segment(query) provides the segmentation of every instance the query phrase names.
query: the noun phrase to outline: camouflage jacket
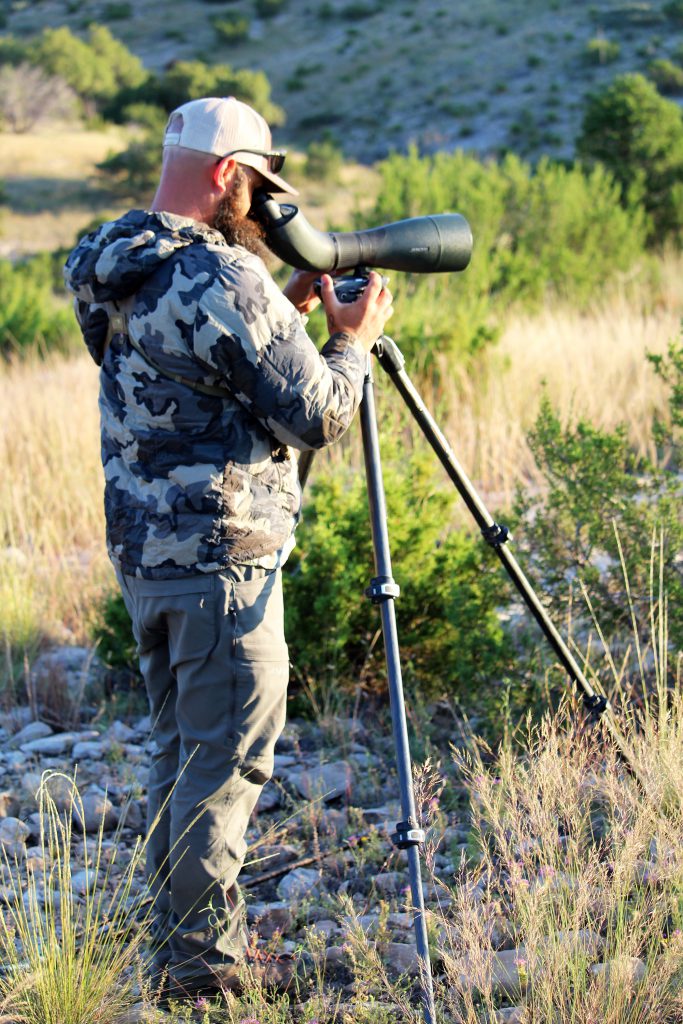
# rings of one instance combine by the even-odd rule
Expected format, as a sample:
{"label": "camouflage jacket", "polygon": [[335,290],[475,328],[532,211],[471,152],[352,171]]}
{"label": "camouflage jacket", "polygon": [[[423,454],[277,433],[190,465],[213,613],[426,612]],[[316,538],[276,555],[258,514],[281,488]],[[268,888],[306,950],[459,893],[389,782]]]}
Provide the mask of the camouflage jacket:
{"label": "camouflage jacket", "polygon": [[[108,548],[112,561],[126,573],[156,580],[215,571],[234,563],[275,567],[291,538],[300,510],[296,449],[318,448],[336,441],[350,425],[360,398],[366,357],[346,333],[332,336],[319,354],[306,333],[302,317],[280,291],[260,259],[239,246],[229,246],[220,234],[200,222],[167,214],[135,210],[87,235],[70,254],[65,267],[65,282],[74,295],[76,312],[89,352],[100,367],[101,432]],[[157,366],[205,386],[225,388],[225,397],[204,395],[159,373],[131,344],[131,337]],[[122,313],[128,327],[108,338],[111,314]]]}

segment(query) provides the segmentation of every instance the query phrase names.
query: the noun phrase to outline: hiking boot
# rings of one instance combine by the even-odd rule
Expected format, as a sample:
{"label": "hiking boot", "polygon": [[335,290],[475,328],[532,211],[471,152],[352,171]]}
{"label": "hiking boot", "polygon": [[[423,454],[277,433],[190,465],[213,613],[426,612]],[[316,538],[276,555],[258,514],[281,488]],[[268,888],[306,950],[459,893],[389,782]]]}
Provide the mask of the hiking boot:
{"label": "hiking boot", "polygon": [[274,954],[249,946],[242,961],[232,964],[204,964],[207,973],[195,979],[184,980],[175,977],[171,971],[162,989],[161,1002],[166,1005],[169,1000],[182,1000],[204,998],[211,999],[228,991],[240,996],[252,983],[277,994],[283,994],[295,988],[310,971],[312,960],[309,954],[303,952]]}

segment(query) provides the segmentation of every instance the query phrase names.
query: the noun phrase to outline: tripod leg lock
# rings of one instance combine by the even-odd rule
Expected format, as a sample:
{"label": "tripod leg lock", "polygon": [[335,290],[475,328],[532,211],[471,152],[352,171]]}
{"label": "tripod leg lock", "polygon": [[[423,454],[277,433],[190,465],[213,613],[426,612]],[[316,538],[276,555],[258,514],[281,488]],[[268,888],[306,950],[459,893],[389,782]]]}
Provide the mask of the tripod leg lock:
{"label": "tripod leg lock", "polygon": [[583,697],[583,703],[586,710],[595,723],[600,720],[601,715],[610,709],[610,704],[606,697],[596,693],[589,695],[585,694]]}
{"label": "tripod leg lock", "polygon": [[369,598],[373,604],[378,604],[384,601],[397,598],[400,594],[400,588],[391,577],[383,576],[372,579],[370,585],[365,591],[365,596]]}
{"label": "tripod leg lock", "polygon": [[425,842],[425,834],[424,830],[418,827],[414,820],[399,822],[396,826],[396,830],[390,837],[393,844],[400,849],[406,849],[412,846],[419,846]]}
{"label": "tripod leg lock", "polygon": [[494,522],[489,526],[481,529],[482,534],[486,542],[493,547],[499,547],[506,543],[510,536],[510,530],[505,526]]}

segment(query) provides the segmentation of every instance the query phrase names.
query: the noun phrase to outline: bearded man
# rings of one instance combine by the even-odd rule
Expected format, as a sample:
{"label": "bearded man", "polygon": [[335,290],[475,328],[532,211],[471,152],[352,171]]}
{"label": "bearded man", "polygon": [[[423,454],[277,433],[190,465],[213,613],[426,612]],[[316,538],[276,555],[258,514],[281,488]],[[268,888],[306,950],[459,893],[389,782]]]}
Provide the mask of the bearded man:
{"label": "bearded man", "polygon": [[161,180],[150,211],[133,210],[85,237],[70,255],[64,272],[87,348],[99,366],[102,451],[108,548],[133,625],[158,745],[149,777],[147,871],[156,917],[156,969],[168,973],[168,993],[194,995],[239,987],[246,966],[265,983],[286,989],[297,970],[291,957],[264,961],[249,943],[237,878],[245,853],[244,833],[263,786],[272,774],[275,742],[285,722],[288,658],[284,634],[280,569],[291,547],[301,502],[296,453],[334,443],[349,426],[360,401],[367,355],[391,314],[391,295],[374,272],[364,295],[353,304],[338,303],[329,275],[322,278],[322,294],[330,335],[320,354],[307,335],[303,316],[318,304],[311,275],[296,271],[281,293],[261,259],[266,252],[262,231],[249,214],[255,188],[295,193],[279,175],[285,154],[272,151],[270,129],[257,112],[231,96],[190,101],[172,113],[166,129]]}

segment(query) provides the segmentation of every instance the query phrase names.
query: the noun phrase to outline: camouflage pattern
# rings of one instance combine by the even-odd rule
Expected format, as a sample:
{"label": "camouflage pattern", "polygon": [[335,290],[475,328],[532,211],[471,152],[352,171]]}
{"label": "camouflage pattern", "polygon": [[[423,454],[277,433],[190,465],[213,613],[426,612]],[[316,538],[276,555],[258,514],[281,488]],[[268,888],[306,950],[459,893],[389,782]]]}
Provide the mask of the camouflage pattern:
{"label": "camouflage pattern", "polygon": [[[319,354],[306,333],[303,318],[279,290],[260,258],[239,246],[228,246],[220,233],[196,221],[168,214],[135,210],[87,235],[67,258],[65,276],[89,352],[100,367],[100,403],[108,547],[113,561],[125,574],[158,580],[216,571],[235,563],[275,568],[288,546],[300,512],[296,449],[320,448],[337,440],[349,426],[360,400],[366,356],[346,333],[332,336]],[[116,333],[106,347],[110,313],[125,313],[130,334],[157,366],[211,387],[226,387],[226,397],[206,396],[159,373],[132,347],[126,333]]]}

